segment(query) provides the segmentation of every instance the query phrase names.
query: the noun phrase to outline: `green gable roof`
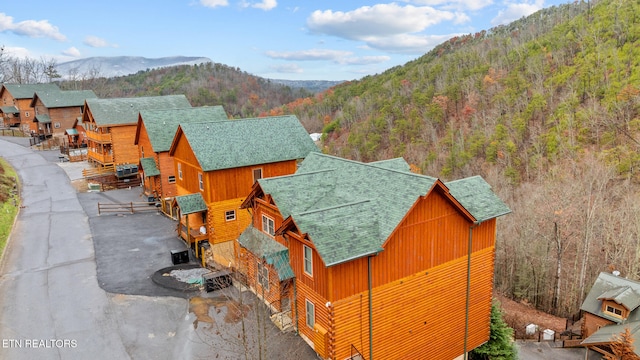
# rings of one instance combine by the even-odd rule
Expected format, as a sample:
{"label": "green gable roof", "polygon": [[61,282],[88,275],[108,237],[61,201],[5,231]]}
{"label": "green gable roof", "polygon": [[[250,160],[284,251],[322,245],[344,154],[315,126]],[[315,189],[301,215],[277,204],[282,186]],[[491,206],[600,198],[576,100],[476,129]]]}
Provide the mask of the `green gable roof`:
{"label": "green gable roof", "polygon": [[482,222],[486,220],[508,214],[512,211],[503,203],[491,189],[490,185],[480,176],[474,176],[468,178],[452,181],[445,184],[449,189],[450,194],[454,196],[463,207],[473,215],[477,222]]}
{"label": "green gable roof", "polygon": [[617,323],[621,323],[622,319],[607,315],[602,309],[602,300],[612,300],[625,306],[631,311],[628,320],[631,321],[636,321],[640,320],[640,311],[637,310],[640,305],[640,283],[635,281],[631,280],[605,272],[601,272],[584,300],[580,309],[603,318],[608,319]]}
{"label": "green gable roof", "polygon": [[6,114],[15,114],[19,113],[19,110],[14,106],[2,106],[1,108],[0,106],[0,111],[1,111]]}
{"label": "green gable roof", "polygon": [[222,106],[213,106],[211,107],[201,107],[177,109],[155,110],[144,110],[140,111],[140,116],[145,127],[152,145],[153,151],[157,153],[169,151],[175,134],[179,124],[185,123],[211,121],[228,120],[228,117]]}
{"label": "green gable roof", "polygon": [[288,248],[284,246],[262,232],[252,226],[248,226],[241,234],[238,239],[239,245],[245,248],[253,254],[258,257],[266,260],[267,263],[273,265],[277,270],[280,281],[292,278],[294,277],[294,273],[289,263]]}
{"label": "green gable roof", "polygon": [[144,172],[144,176],[147,177],[157,176],[161,174],[158,168],[154,158],[141,158],[140,160],[140,164]]}
{"label": "green gable roof", "polygon": [[[308,234],[326,265],[330,266],[381,251],[384,243],[418,199],[428,193],[436,182],[437,178],[411,173],[408,165],[403,159],[395,159],[367,164],[313,152],[304,160],[296,173],[292,175],[258,180],[263,192],[271,195],[284,218],[291,216],[301,232]],[[473,194],[467,194],[458,189],[459,194],[469,196],[464,202],[480,208],[471,210],[467,209],[474,216],[484,216],[483,221],[492,215],[498,216],[508,212],[506,206],[496,197],[491,197],[486,193],[491,191],[487,184],[477,195],[481,200],[475,199]],[[469,181],[477,185],[483,183],[475,179]],[[483,209],[480,205],[488,205],[492,210]]]}
{"label": "green gable roof", "polygon": [[39,114],[35,116],[34,120],[37,122],[44,124],[51,123],[51,119],[49,115],[45,114]]}
{"label": "green gable roof", "polygon": [[[35,94],[41,101],[46,108],[57,108],[66,107],[83,106],[86,99],[93,99],[97,98],[96,94],[91,90],[69,91],[59,91],[37,91]],[[35,98],[34,96],[34,100],[31,105],[34,106]]]}
{"label": "green gable roof", "polygon": [[[634,340],[634,344],[638,344],[636,340],[640,339],[640,321],[637,321],[628,323],[612,325],[602,326],[594,333],[586,339],[579,343],[584,346],[610,343],[616,341],[618,336],[626,331],[627,327],[629,329],[631,335]],[[640,356],[640,349],[636,345],[633,350],[636,355]]]}
{"label": "green gable roof", "polygon": [[14,99],[31,99],[36,92],[55,92],[60,91],[59,87],[54,84],[3,84],[3,91],[8,91],[12,95]]}
{"label": "green gable roof", "polygon": [[187,108],[191,107],[185,95],[170,95],[168,96],[142,97],[132,98],[86,99],[88,109],[91,113],[95,121],[98,126],[115,125],[135,125],[138,120],[138,113],[143,110],[182,108]]}
{"label": "green gable roof", "polygon": [[203,170],[208,171],[271,163],[304,158],[311,152],[315,152],[319,150],[295,115],[272,117],[243,119],[226,121],[191,123],[181,123],[180,127]]}
{"label": "green gable roof", "polygon": [[180,196],[176,196],[175,200],[179,207],[182,215],[192,214],[193,213],[206,211],[207,207],[205,201],[200,193],[191,194]]}

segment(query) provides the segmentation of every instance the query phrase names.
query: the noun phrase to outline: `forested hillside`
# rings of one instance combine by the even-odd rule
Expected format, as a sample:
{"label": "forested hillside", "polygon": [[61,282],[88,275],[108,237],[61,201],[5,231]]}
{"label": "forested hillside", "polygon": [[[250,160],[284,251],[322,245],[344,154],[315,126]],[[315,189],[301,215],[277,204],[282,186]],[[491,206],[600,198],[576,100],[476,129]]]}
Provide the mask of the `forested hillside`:
{"label": "forested hillside", "polygon": [[479,174],[486,178],[514,212],[499,220],[496,266],[496,289],[515,299],[529,301],[544,310],[561,315],[576,314],[586,292],[600,271],[620,270],[623,276],[638,279],[640,275],[640,210],[638,177],[640,136],[640,119],[638,115],[640,100],[640,2],[603,0],[574,3],[546,9],[506,26],[452,39],[410,63],[358,81],[337,86],[321,95],[300,100],[271,112],[296,113],[312,131],[323,130],[325,152],[358,160],[371,161],[402,156],[426,174],[449,180]]}
{"label": "forested hillside", "polygon": [[310,96],[312,93],[303,89],[286,86],[276,82],[249,74],[236,68],[221,64],[208,62],[198,65],[184,65],[138,72],[137,74],[111,78],[101,77],[98,69],[93,73],[79,75],[74,78],[60,82],[60,87],[65,90],[86,89],[93,90],[99,98],[150,96],[177,94],[185,94],[193,106],[205,106],[222,105],[230,116],[235,118],[254,117],[264,113],[270,109],[293,101],[298,98]]}

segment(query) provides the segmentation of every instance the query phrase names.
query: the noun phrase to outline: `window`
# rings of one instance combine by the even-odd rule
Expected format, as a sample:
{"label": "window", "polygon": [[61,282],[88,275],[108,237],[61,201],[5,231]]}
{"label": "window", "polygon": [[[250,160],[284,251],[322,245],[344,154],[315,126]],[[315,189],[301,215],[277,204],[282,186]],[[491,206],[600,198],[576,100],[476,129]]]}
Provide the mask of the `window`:
{"label": "window", "polygon": [[198,173],[198,177],[199,187],[200,190],[204,190],[203,180],[203,176],[202,173]]}
{"label": "window", "polygon": [[609,305],[607,305],[605,311],[614,315],[622,317],[622,310],[617,308],[615,308]]}
{"label": "window", "polygon": [[304,272],[310,276],[314,275],[313,274],[313,259],[312,257],[313,253],[312,248],[306,245],[303,245],[303,249],[304,255],[303,253],[304,261]]}
{"label": "window", "polygon": [[175,183],[176,181],[176,177],[174,176],[168,176],[168,183]]}
{"label": "window", "polygon": [[306,300],[306,323],[310,328],[314,328],[315,322],[315,306],[312,302],[307,299]]}
{"label": "window", "polygon": [[269,274],[268,269],[262,262],[258,262],[257,271],[257,279],[258,283],[262,286],[264,290],[268,291],[269,289]]}
{"label": "window", "polygon": [[228,210],[230,211],[225,211],[225,220],[227,221],[231,221],[236,220],[236,214],[235,210]]}
{"label": "window", "polygon": [[183,176],[182,172],[182,168],[181,163],[178,163],[177,166],[178,174],[178,178],[182,180]]}
{"label": "window", "polygon": [[275,233],[274,220],[264,215],[262,215],[262,231],[272,236],[274,236]]}
{"label": "window", "polygon": [[29,117],[29,112],[25,112],[25,117]]}
{"label": "window", "polygon": [[61,127],[61,126],[60,122],[55,122],[54,124],[54,128],[55,128],[57,129]]}
{"label": "window", "polygon": [[256,168],[258,169],[253,169],[253,180],[254,182],[262,178],[262,169],[260,168]]}

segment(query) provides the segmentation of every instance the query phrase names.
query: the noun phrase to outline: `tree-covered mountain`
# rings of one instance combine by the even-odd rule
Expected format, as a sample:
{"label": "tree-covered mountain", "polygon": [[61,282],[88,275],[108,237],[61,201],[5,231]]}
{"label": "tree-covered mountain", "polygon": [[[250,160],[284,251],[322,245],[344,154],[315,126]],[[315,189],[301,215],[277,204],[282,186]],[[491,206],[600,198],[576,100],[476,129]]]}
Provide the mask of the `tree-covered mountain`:
{"label": "tree-covered mountain", "polygon": [[258,77],[242,71],[238,68],[216,63],[206,62],[201,64],[173,66],[154,69],[149,69],[130,75],[109,78],[101,75],[99,69],[87,72],[68,80],[62,80],[58,83],[62,89],[91,89],[101,98],[149,96],[176,94],[185,94],[193,106],[205,106],[222,105],[230,116],[235,118],[246,117],[254,117],[265,113],[270,109],[294,101],[299,98],[311,96],[314,92],[298,87],[290,87],[274,81]]}
{"label": "tree-covered mountain", "polygon": [[515,299],[526,299],[542,309],[565,315],[577,312],[584,295],[599,272],[616,269],[631,278],[640,279],[640,216],[638,174],[640,163],[640,3],[633,1],[582,1],[546,9],[508,25],[451,39],[418,59],[375,76],[339,85],[324,93],[294,102],[272,112],[295,113],[311,130],[324,132],[324,151],[356,160],[371,161],[401,156],[420,168],[423,173],[449,180],[480,173],[509,204],[514,213],[500,220],[496,262],[496,288]]}

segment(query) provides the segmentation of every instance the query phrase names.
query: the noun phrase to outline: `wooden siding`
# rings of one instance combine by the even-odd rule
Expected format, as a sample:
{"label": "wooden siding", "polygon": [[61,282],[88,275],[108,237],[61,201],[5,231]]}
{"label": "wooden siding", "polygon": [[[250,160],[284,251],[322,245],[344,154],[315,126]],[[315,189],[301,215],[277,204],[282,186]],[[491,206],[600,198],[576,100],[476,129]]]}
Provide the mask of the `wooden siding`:
{"label": "wooden siding", "polygon": [[[330,300],[329,289],[331,288],[329,275],[331,271],[326,268],[322,259],[311,242],[301,238],[300,235],[292,232],[286,232],[289,238],[289,242],[288,246],[291,266],[296,277],[299,283],[303,283],[307,287],[311,289],[324,299]],[[312,255],[313,274],[310,276],[304,272],[304,267],[303,244],[309,247],[313,250]],[[346,276],[350,278],[353,274],[345,273]],[[345,283],[348,282],[345,278]]]}
{"label": "wooden siding", "polygon": [[[238,253],[237,268],[236,270],[244,274],[247,280],[247,284],[252,291],[275,311],[281,311],[281,294],[279,277],[276,270],[261,259],[257,257],[246,249],[238,245]],[[269,289],[265,289],[259,284],[257,279],[258,265],[259,262],[268,268],[269,282]]]}
{"label": "wooden siding", "polygon": [[[61,137],[65,135],[65,131],[74,127],[74,123],[75,124],[78,117],[82,116],[82,111],[80,106],[71,107],[57,108],[49,109],[49,115],[51,119],[51,128],[53,135]],[[60,126],[56,128],[56,123],[60,123]]]}
{"label": "wooden siding", "polygon": [[[386,359],[452,359],[462,354],[464,347],[464,335],[466,292],[466,268],[467,260],[465,256],[430,269],[374,288],[372,292],[373,314],[373,358]],[[332,320],[334,324],[330,331],[331,347],[330,351],[332,359],[346,359],[349,355],[352,343],[366,358],[370,358],[369,349],[369,327],[368,292],[366,291],[332,304]],[[488,341],[493,277],[494,248],[490,247],[472,254],[468,351]]]}
{"label": "wooden siding", "polygon": [[135,139],[136,129],[135,123],[130,125],[118,126],[111,127],[112,143],[113,148],[114,162],[116,165],[123,164],[136,164],[139,162],[138,147],[134,144]]}
{"label": "wooden siding", "polygon": [[[374,287],[397,280],[467,255],[470,223],[439,193],[432,193],[425,198],[421,198],[392,234],[386,243],[383,251],[373,258],[373,270],[372,279]],[[336,265],[328,269],[323,266],[317,267],[322,262],[314,250],[314,275],[312,279],[302,273],[302,246],[293,242],[290,246],[292,264],[295,274],[330,301],[336,301],[364,291],[368,288],[367,265],[367,257]],[[494,246],[496,220],[491,219],[474,228],[472,238],[472,251],[477,251]],[[311,246],[307,241],[306,245]]]}
{"label": "wooden siding", "polygon": [[[201,168],[195,156],[188,143],[184,137],[180,137],[175,145],[175,149],[173,153],[174,165],[174,171],[176,178],[176,195],[183,195],[201,192],[205,201],[208,202],[207,198],[203,192],[199,190],[197,175],[198,173],[202,172]],[[180,164],[182,171],[182,178],[178,174],[178,164]]]}
{"label": "wooden siding", "polygon": [[[311,288],[307,286],[296,278],[296,289],[295,293],[297,294],[296,305],[297,313],[293,320],[297,322],[299,333],[308,339],[314,344],[314,350],[319,353],[328,353],[328,349],[315,348],[319,344],[323,344],[322,339],[318,339],[319,335],[321,338],[323,335],[317,333],[318,327],[310,328],[306,323],[306,300],[310,301],[314,304],[315,310],[315,323],[322,329],[330,329],[329,314],[329,309],[326,305],[328,300],[320,296]],[[329,335],[327,331],[327,340],[329,340]]]}
{"label": "wooden siding", "polygon": [[614,322],[595,315],[588,312],[584,312],[584,320],[583,324],[581,328],[582,332],[582,337],[586,339],[594,333],[601,327],[608,325],[615,324]]}
{"label": "wooden siding", "polygon": [[[237,198],[224,201],[214,202],[207,205],[208,209],[208,226],[211,230],[209,234],[209,243],[214,244],[230,241],[237,239],[240,235],[252,221],[251,214],[245,209],[240,209],[240,205],[242,204],[243,198]],[[236,210],[236,220],[227,221],[225,215],[225,211]]]}
{"label": "wooden siding", "polygon": [[[177,189],[176,185],[177,177],[175,171],[174,159],[170,156],[168,152],[162,152],[157,154],[158,164],[158,168],[160,172],[160,180],[161,196],[164,198],[173,197],[177,195]],[[169,176],[176,176],[176,180],[172,183],[169,182]]]}

